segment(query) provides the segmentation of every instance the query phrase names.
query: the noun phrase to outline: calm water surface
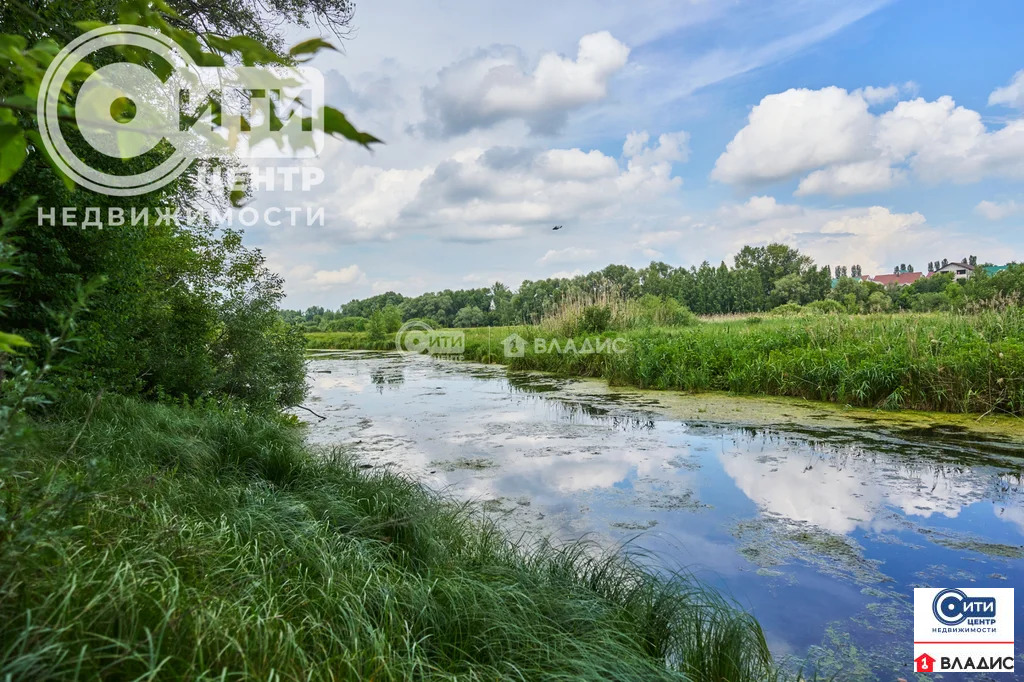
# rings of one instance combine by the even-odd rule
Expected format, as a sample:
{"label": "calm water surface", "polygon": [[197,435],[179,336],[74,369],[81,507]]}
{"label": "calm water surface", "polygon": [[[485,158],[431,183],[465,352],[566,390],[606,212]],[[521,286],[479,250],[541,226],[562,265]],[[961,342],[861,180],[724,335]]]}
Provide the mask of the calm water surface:
{"label": "calm water surface", "polygon": [[[625,545],[655,569],[688,569],[725,592],[758,617],[777,656],[812,657],[822,671],[846,679],[913,679],[911,599],[913,586],[1024,586],[1024,453],[1007,455],[1007,446],[925,434],[914,440],[869,429],[730,426],[675,420],[651,392],[611,391],[598,383],[507,372],[504,368],[433,360],[426,356],[346,352],[311,361],[312,408],[328,418],[309,429],[311,442],[350,445],[367,464],[393,467],[457,497],[472,499],[514,531],[569,540],[585,536],[607,546]],[[1017,642],[1022,640],[1024,594],[1017,593]]]}

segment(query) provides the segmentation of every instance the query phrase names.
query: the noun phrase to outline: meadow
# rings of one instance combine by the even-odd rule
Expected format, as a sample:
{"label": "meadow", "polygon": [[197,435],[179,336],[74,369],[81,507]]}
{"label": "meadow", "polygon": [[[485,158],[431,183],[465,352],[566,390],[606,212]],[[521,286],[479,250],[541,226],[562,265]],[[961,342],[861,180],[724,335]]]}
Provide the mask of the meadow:
{"label": "meadow", "polygon": [[[678,391],[728,391],[739,394],[790,396],[865,407],[972,413],[1024,414],[1024,310],[1018,307],[972,313],[914,313],[853,315],[842,313],[750,316],[689,323],[681,326],[650,325],[591,333],[558,333],[565,325],[477,328],[466,329],[465,360],[503,363],[514,369],[547,371],[569,376],[602,377],[613,384]],[[374,342],[365,332],[306,333],[307,348],[395,348],[394,337]],[[562,348],[569,337],[579,349],[585,340],[622,338],[623,353],[536,352],[535,339],[557,340]],[[503,357],[502,340],[513,332],[527,340],[523,357]]]}
{"label": "meadow", "polygon": [[512,540],[468,506],[455,504],[396,474],[361,469],[341,451],[311,452],[302,443],[300,427],[234,407],[158,405],[112,394],[101,399],[70,398],[3,452],[0,536],[0,677],[7,679],[235,679],[286,680],[313,679],[760,680],[777,675],[757,621],[685,575],[654,575],[621,554],[601,554],[593,545],[526,545]]}

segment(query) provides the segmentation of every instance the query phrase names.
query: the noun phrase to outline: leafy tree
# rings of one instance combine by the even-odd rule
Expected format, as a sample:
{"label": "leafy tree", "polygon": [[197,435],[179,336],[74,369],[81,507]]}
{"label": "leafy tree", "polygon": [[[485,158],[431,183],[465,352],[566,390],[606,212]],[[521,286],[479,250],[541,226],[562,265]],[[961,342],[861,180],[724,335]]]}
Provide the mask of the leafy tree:
{"label": "leafy tree", "polygon": [[378,312],[383,323],[385,330],[390,334],[396,333],[401,328],[403,320],[400,308],[392,304],[387,305]]}
{"label": "leafy tree", "polygon": [[813,267],[813,262],[811,258],[802,254],[798,250],[783,244],[774,243],[761,247],[744,246],[735,257],[735,268],[740,269],[747,269],[756,271],[760,276],[765,297],[770,298],[775,282],[789,274],[801,274],[808,268]]}
{"label": "leafy tree", "polygon": [[485,326],[487,322],[487,315],[479,308],[475,306],[465,306],[459,310],[454,319],[453,327],[476,327]]}
{"label": "leafy tree", "polygon": [[803,304],[809,297],[809,288],[799,273],[792,273],[781,278],[775,282],[772,293],[771,300],[777,305],[788,303]]}
{"label": "leafy tree", "polygon": [[[265,268],[263,255],[244,247],[240,233],[172,220],[157,224],[80,229],[64,224],[62,217],[37,226],[21,220],[3,239],[20,247],[22,278],[7,315],[7,327],[32,343],[28,360],[40,361],[48,334],[49,311],[71,310],[85,281],[105,281],[77,322],[82,341],[75,371],[64,380],[82,388],[193,398],[230,395],[260,406],[295,403],[303,393],[302,338],[275,310],[281,298],[281,279]],[[251,0],[233,4],[184,1],[169,6],[160,1],[57,0],[43,4],[15,0],[0,7],[0,60],[5,78],[0,79],[0,185],[0,211],[11,214],[23,197],[38,197],[40,209],[62,216],[64,206],[83,214],[83,207],[138,209],[187,206],[199,198],[194,168],[159,191],[139,197],[115,198],[78,190],[50,167],[35,130],[34,101],[43,71],[58,50],[58,41],[67,41],[100,22],[134,23],[157,29],[184,46],[199,63],[289,64],[328,45],[320,40],[299,45],[287,56],[269,49],[270,34],[236,36],[213,29],[256,20]],[[337,23],[342,17],[338,0],[272,0],[258,19],[310,19]],[[121,173],[134,171],[170,150],[158,145],[149,156],[130,160],[108,158],[89,148],[69,122],[67,134],[71,147],[92,165]],[[329,133],[367,145],[377,140],[353,128],[339,111],[327,106],[319,112]],[[74,90],[90,73],[90,64],[73,70],[62,111],[74,122]],[[118,58],[140,59],[129,50]],[[226,204],[227,196],[212,198]]]}
{"label": "leafy tree", "polygon": [[868,312],[876,313],[888,311],[892,305],[891,299],[882,291],[875,291],[868,296],[867,307]]}

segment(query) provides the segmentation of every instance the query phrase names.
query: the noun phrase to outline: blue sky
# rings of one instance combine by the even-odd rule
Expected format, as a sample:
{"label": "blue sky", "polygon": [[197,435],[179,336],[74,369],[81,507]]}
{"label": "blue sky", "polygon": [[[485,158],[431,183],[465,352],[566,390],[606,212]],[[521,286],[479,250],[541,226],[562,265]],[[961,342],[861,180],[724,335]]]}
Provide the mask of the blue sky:
{"label": "blue sky", "polygon": [[289,307],[337,306],[351,299],[393,289],[408,294],[585,272],[614,262],[640,266],[657,259],[679,266],[726,260],[742,245],[784,240],[825,264],[861,264],[865,273],[887,272],[903,261],[922,269],[929,261],[975,254],[983,261],[1024,260],[1024,89],[1023,4],[1010,2],[788,0],[600,3],[576,1],[503,4],[448,0],[438,3],[383,0],[358,6],[355,34],[340,53],[317,58],[315,64],[328,75],[328,100],[388,143],[373,153],[334,141],[315,162],[325,171],[325,183],[300,197],[262,192],[256,206],[305,204],[325,208],[326,225],[248,229],[249,239],[286,278]]}

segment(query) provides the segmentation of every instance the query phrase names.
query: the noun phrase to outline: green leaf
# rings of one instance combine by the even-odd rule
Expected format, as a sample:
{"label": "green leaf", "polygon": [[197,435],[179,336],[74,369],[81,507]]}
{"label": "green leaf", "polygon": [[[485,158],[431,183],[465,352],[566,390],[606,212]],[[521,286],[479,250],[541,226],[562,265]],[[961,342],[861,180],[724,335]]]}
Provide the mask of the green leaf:
{"label": "green leaf", "polygon": [[333,135],[337,135],[355,142],[367,148],[372,144],[377,143],[382,143],[382,141],[371,134],[359,131],[350,123],[343,113],[333,107],[325,106],[323,112],[324,129],[326,133]]}
{"label": "green leaf", "polygon": [[7,182],[22,165],[27,157],[27,144],[25,136],[23,132],[19,131],[8,139],[0,148],[0,184]]}
{"label": "green leaf", "polygon": [[73,24],[83,32],[88,32],[95,29],[103,27],[109,25],[104,22],[98,21],[78,21]]}
{"label": "green leaf", "polygon": [[32,345],[20,336],[13,334],[2,332],[0,332],[0,352],[7,353],[17,353],[16,348],[21,347],[28,347]]}
{"label": "green leaf", "polygon": [[[31,112],[35,112],[37,104],[36,100],[24,94],[17,94],[1,99],[5,104]],[[7,111],[10,113],[8,109],[2,109],[1,111]],[[1,114],[0,116],[0,120],[3,120]],[[12,120],[14,120],[12,114]]]}
{"label": "green leaf", "polygon": [[206,39],[210,46],[223,52],[236,53],[240,55],[244,64],[250,66],[257,64],[276,63],[284,63],[284,59],[274,51],[258,41],[247,36],[236,36],[226,39],[207,33]]}
{"label": "green leaf", "polygon": [[289,55],[294,57],[305,54],[313,54],[325,49],[336,51],[338,50],[330,43],[318,37],[303,41],[293,46],[289,51]]}
{"label": "green leaf", "polygon": [[[6,144],[17,135],[23,134],[20,126],[16,124],[6,123],[0,123],[0,149],[3,149]],[[0,121],[2,121],[4,117],[0,116]]]}
{"label": "green leaf", "polygon": [[23,51],[27,45],[27,40],[23,37],[19,35],[7,34],[0,34],[0,52],[7,52],[11,50],[19,52]]}

